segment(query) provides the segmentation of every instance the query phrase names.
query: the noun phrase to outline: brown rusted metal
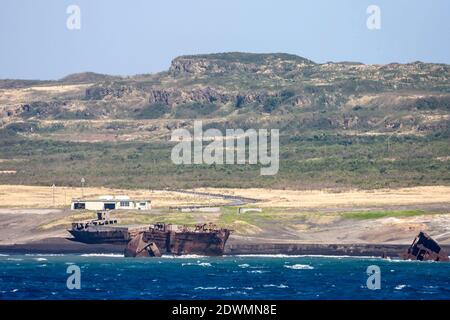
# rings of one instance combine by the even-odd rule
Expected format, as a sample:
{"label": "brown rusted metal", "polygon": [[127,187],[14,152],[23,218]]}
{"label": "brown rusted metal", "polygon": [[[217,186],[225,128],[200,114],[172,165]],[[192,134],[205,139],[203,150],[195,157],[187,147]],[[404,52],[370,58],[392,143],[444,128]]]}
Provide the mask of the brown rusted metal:
{"label": "brown rusted metal", "polygon": [[67,231],[74,236],[75,240],[86,243],[122,243],[126,244],[131,239],[143,231],[147,230],[149,226],[118,226],[118,219],[110,218],[109,216],[109,212],[99,211],[97,214],[97,219],[76,222],[72,223],[72,227]]}
{"label": "brown rusted metal", "polygon": [[[153,225],[147,230],[136,236],[129,242],[125,251],[125,256],[130,257],[140,256],[143,248],[152,244],[158,248],[160,253],[164,253],[177,255],[194,254],[213,256],[223,255],[226,242],[232,230],[219,228],[212,224],[205,224],[197,225],[193,228],[185,226],[158,223]],[[145,253],[144,256],[152,256]]]}
{"label": "brown rusted metal", "polygon": [[408,250],[400,255],[403,259],[408,260],[431,261],[450,261],[448,254],[441,249],[437,242],[424,232],[420,232],[416,237],[411,245]]}
{"label": "brown rusted metal", "polygon": [[111,219],[102,212],[98,212],[98,219],[73,223],[72,227],[69,231],[77,241],[88,243],[122,243],[127,245],[125,252],[125,256],[130,257],[144,257],[159,256],[163,253],[178,255],[191,254],[214,256],[223,255],[225,244],[232,230],[220,228],[212,224],[200,224],[193,227],[159,223],[152,225],[126,226],[117,226],[117,219]]}
{"label": "brown rusted metal", "polygon": [[161,254],[157,245],[153,242],[148,243],[143,240],[144,233],[140,233],[130,240],[125,250],[125,257],[160,257]]}

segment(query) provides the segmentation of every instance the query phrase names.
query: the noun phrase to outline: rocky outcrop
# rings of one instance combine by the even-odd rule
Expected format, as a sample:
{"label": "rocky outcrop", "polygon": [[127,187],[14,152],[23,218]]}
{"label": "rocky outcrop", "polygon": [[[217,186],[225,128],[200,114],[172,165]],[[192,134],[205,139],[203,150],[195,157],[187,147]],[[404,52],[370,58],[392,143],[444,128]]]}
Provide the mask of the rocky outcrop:
{"label": "rocky outcrop", "polygon": [[277,93],[257,92],[229,92],[223,91],[210,87],[206,87],[202,88],[194,88],[189,90],[185,90],[170,88],[152,88],[149,93],[148,103],[152,104],[161,103],[172,107],[178,105],[193,103],[202,103],[204,104],[209,103],[221,105],[231,103],[236,107],[240,107],[254,103],[260,104],[265,102],[268,98],[277,96]]}
{"label": "rocky outcrop", "polygon": [[310,105],[311,103],[312,102],[310,98],[304,95],[298,95],[293,98],[292,101],[291,105],[297,107],[304,107]]}
{"label": "rocky outcrop", "polygon": [[169,71],[172,75],[176,75],[185,73],[190,74],[215,73],[222,73],[235,71],[242,72],[258,72],[258,67],[254,64],[247,64],[236,62],[224,63],[222,62],[204,58],[195,59],[183,57],[180,57],[173,60],[170,67]]}
{"label": "rocky outcrop", "polygon": [[131,94],[138,89],[128,86],[124,85],[118,86],[98,85],[100,86],[95,86],[87,88],[85,92],[85,98],[89,100],[99,100],[103,99],[107,97],[116,98],[121,98]]}
{"label": "rocky outcrop", "polygon": [[234,93],[223,92],[213,88],[209,87],[204,88],[195,88],[188,90],[183,90],[172,88],[152,88],[149,93],[149,98],[148,100],[150,104],[158,103],[162,103],[171,106],[183,104],[194,102],[201,103],[210,103],[225,104],[236,99]]}
{"label": "rocky outcrop", "polygon": [[[264,104],[269,98],[281,96],[282,92],[254,91],[247,91],[243,92],[220,89],[209,86],[205,86],[181,89],[173,87],[152,87],[144,89],[121,85],[122,86],[101,84],[103,85],[92,86],[85,90],[85,100],[100,100],[113,98],[122,99],[126,99],[131,96],[138,96],[145,97],[149,104],[155,104],[160,103],[172,107],[185,104],[193,103],[222,105],[231,104],[238,108],[250,104]],[[310,99],[305,96],[294,99],[291,105],[298,105],[303,106],[310,103]]]}
{"label": "rocky outcrop", "polygon": [[343,125],[344,129],[352,129],[356,127],[359,123],[360,120],[358,116],[352,116],[344,115],[343,120]]}
{"label": "rocky outcrop", "polygon": [[[169,71],[125,77],[113,77],[92,73],[73,74],[57,81],[1,80],[0,119],[7,121],[38,119],[157,119],[220,116],[225,118],[231,114],[234,121],[247,121],[250,116],[273,114],[288,119],[290,115],[298,121],[290,127],[295,128],[300,125],[312,128],[359,130],[401,131],[412,130],[425,131],[448,130],[448,118],[433,120],[447,115],[450,108],[450,65],[417,62],[407,64],[369,65],[347,62],[318,64],[298,56],[286,54],[256,54],[232,52],[224,53],[176,57],[172,62]],[[86,85],[73,86],[69,83],[90,83]],[[410,115],[413,121],[405,120],[403,115]]]}
{"label": "rocky outcrop", "polygon": [[0,107],[1,115],[2,118],[5,118],[17,116],[21,114],[23,112],[29,112],[30,107],[28,104],[25,104],[21,105],[17,105]]}
{"label": "rocky outcrop", "polygon": [[169,69],[169,73],[174,76],[185,74],[198,75],[207,73],[212,74],[220,74],[237,72],[244,73],[255,73],[269,75],[289,72],[296,69],[301,69],[305,67],[315,65],[315,63],[309,60],[298,56],[286,54],[257,54],[234,52],[235,53],[212,54],[205,55],[185,56],[178,57],[173,60]]}

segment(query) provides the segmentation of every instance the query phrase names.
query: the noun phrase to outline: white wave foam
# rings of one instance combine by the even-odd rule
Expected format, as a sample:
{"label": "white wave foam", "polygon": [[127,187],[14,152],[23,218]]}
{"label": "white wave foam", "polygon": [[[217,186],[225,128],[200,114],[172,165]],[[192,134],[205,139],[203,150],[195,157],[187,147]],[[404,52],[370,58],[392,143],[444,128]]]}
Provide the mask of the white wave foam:
{"label": "white wave foam", "polygon": [[281,285],[270,284],[266,284],[262,286],[267,288],[268,287],[283,288],[288,288],[288,286],[287,285],[279,284]]}
{"label": "white wave foam", "polygon": [[22,261],[25,259],[19,258],[7,258],[8,261]]}
{"label": "white wave foam", "polygon": [[65,254],[25,254],[25,256],[35,257],[33,256],[40,257],[48,257],[61,256],[65,256]]}
{"label": "white wave foam", "polygon": [[243,268],[248,268],[251,266],[248,264],[241,264],[239,265],[238,266],[238,267]]}
{"label": "white wave foam", "polygon": [[402,285],[398,285],[393,289],[397,290],[401,290],[405,288],[406,287],[408,286],[404,284],[400,284]]}
{"label": "white wave foam", "polygon": [[299,264],[295,264],[293,265],[286,265],[283,267],[296,270],[310,270],[315,268],[309,265]]}
{"label": "white wave foam", "polygon": [[304,257],[304,255],[295,255],[277,254],[244,254],[240,255],[236,255],[236,257],[254,257],[271,258],[295,258]]}
{"label": "white wave foam", "polygon": [[211,264],[210,263],[202,262],[204,263],[199,263],[200,266],[207,267],[211,267]]}
{"label": "white wave foam", "polygon": [[210,263],[197,261],[196,263],[182,263],[182,266],[196,266],[209,267],[213,266]]}
{"label": "white wave foam", "polygon": [[439,263],[441,262],[431,261],[432,260],[426,261],[412,260],[394,259],[393,260],[389,260],[388,262],[397,263],[413,263],[417,264],[430,263]]}
{"label": "white wave foam", "polygon": [[97,253],[93,253],[91,254],[82,254],[79,256],[88,257],[108,257],[121,258],[125,256],[122,254],[115,254]]}
{"label": "white wave foam", "polygon": [[197,287],[193,289],[195,290],[227,290],[234,289],[234,287],[219,287],[216,286],[212,287]]}
{"label": "white wave foam", "polygon": [[32,260],[39,261],[46,261],[49,259],[43,258],[35,258]]}
{"label": "white wave foam", "polygon": [[179,256],[171,255],[162,255],[161,258],[178,259],[192,259],[205,258],[206,256],[192,254],[190,255],[183,255]]}
{"label": "white wave foam", "polygon": [[381,257],[373,256],[361,256],[339,255],[299,255],[277,254],[243,254],[241,255],[234,255],[237,257],[252,257],[273,258],[301,258],[308,257],[329,258],[334,258],[339,259],[344,258],[365,259],[382,259]]}

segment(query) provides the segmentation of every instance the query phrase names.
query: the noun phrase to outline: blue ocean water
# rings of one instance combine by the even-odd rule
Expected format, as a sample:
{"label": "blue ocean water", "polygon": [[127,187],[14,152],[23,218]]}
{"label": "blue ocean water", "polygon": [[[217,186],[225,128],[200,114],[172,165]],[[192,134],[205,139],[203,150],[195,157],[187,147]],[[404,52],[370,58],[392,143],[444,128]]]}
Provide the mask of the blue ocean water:
{"label": "blue ocean water", "polygon": [[[389,260],[374,258],[301,256],[247,256],[209,257],[171,257],[134,259],[111,255],[0,255],[0,299],[275,299],[450,299],[450,263],[420,262]],[[380,266],[381,274],[381,290],[369,290],[366,284],[368,276],[365,270],[372,265]],[[80,280],[81,288],[69,290],[66,283],[69,276],[66,269],[73,264],[80,268]]]}

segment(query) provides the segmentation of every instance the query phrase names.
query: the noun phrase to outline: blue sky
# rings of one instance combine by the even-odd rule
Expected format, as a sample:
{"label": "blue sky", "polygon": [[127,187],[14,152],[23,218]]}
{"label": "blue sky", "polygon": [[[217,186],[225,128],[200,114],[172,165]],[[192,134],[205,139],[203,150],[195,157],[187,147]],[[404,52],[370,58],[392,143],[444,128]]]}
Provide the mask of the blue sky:
{"label": "blue sky", "polygon": [[[283,52],[295,54],[320,62],[333,61],[358,61],[369,63],[409,62],[419,60],[427,62],[450,63],[450,1],[446,0],[318,0],[310,1],[288,0],[65,0],[0,0],[0,78],[43,79],[56,79],[75,72],[92,71],[101,73],[127,75],[162,71],[168,68],[171,60],[177,55],[234,51],[257,52]],[[67,15],[66,8],[72,4],[78,5],[81,10],[81,30],[69,30],[66,26]],[[373,4],[381,8],[381,30],[370,30],[366,27],[367,7]]]}

